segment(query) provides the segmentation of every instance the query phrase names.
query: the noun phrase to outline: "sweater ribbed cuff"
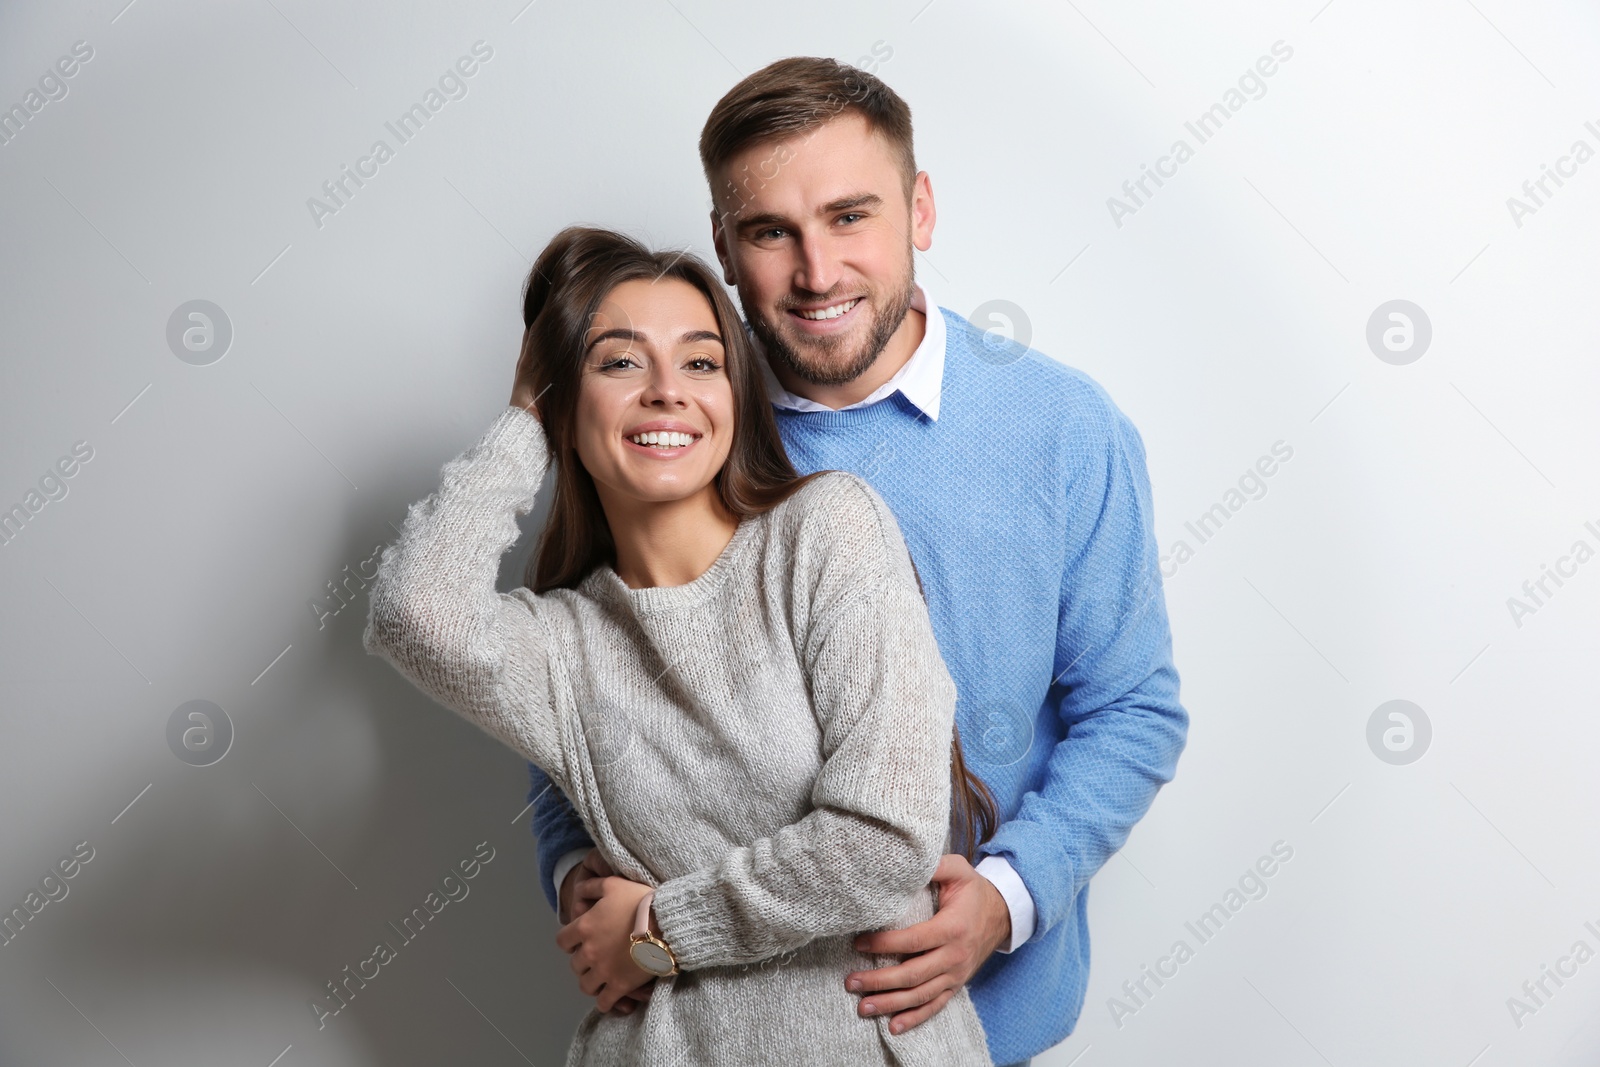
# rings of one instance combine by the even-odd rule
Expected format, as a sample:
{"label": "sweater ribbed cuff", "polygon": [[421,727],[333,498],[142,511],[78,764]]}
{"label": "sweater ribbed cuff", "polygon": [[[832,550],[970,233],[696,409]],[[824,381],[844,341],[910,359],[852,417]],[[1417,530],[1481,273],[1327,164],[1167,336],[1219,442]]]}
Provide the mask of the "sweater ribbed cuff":
{"label": "sweater ribbed cuff", "polygon": [[730,917],[723,912],[721,894],[708,892],[715,879],[715,871],[702,871],[668,881],[656,889],[652,910],[666,942],[682,970],[689,971],[708,965],[725,946],[732,925]]}

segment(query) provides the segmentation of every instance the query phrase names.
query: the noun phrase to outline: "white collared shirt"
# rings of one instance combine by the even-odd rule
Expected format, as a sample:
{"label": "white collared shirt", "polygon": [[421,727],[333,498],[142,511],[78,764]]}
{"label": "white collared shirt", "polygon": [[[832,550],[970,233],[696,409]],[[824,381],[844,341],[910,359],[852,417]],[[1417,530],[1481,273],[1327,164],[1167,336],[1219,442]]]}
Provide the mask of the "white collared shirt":
{"label": "white collared shirt", "polygon": [[[873,404],[899,392],[931,421],[938,418],[948,332],[940,310],[921,283],[917,281],[910,306],[925,316],[924,336],[908,360],[895,374],[862,400],[836,409],[793,393],[784,388],[764,356],[759,362],[767,384],[769,399],[776,406],[799,411],[849,410]],[[1005,856],[995,855],[983,857],[974,869],[994,885],[1006,903],[1012,924],[1010,941],[997,951],[1009,954],[1031,938],[1036,924],[1036,906],[1025,884]],[[554,883],[558,891],[568,873],[588,850],[578,848],[561,857],[554,871]]]}

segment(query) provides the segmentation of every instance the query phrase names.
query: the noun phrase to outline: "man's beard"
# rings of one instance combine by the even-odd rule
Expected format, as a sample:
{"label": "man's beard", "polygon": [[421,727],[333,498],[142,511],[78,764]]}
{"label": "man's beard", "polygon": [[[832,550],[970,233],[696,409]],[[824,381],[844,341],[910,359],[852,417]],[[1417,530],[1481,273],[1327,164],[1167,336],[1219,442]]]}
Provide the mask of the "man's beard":
{"label": "man's beard", "polygon": [[[870,331],[860,348],[840,365],[835,365],[829,357],[839,354],[850,339],[845,337],[807,338],[805,345],[808,352],[804,354],[785,340],[760,311],[748,316],[749,327],[765,351],[801,380],[816,386],[838,386],[854,381],[875,363],[909,311],[915,288],[914,278],[908,261],[903,290],[891,301],[880,305],[875,291],[869,291],[861,301],[875,312]],[[741,290],[741,301],[749,309],[752,303]],[[779,307],[778,315],[787,317],[788,309]],[[804,302],[814,304],[825,301],[812,299]]]}

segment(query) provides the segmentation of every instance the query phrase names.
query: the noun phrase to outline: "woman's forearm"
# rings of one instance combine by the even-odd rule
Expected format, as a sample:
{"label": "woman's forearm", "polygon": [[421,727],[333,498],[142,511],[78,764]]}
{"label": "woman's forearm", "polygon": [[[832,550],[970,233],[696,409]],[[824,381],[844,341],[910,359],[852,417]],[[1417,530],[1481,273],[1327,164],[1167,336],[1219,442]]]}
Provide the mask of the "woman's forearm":
{"label": "woman's forearm", "polygon": [[849,517],[829,520],[850,530],[860,556],[798,580],[816,591],[816,610],[804,653],[812,697],[822,730],[824,762],[812,790],[812,812],[768,837],[731,851],[713,866],[667,882],[657,889],[654,914],[684,969],[759,961],[827,936],[885,927],[903,917],[914,895],[928,884],[943,852],[950,823],[950,751],[956,692],[939,652],[897,528],[879,500],[862,497],[847,486],[830,503]]}
{"label": "woman's forearm", "polygon": [[563,769],[555,721],[549,702],[548,632],[540,624],[540,599],[525,589],[502,595],[495,588],[500,559],[519,534],[515,518],[531,509],[549,461],[542,427],[529,412],[508,406],[478,442],[443,468],[440,489],[409,509],[399,539],[385,550],[371,593],[363,644],[370,653],[381,655],[422,690],[554,775]]}

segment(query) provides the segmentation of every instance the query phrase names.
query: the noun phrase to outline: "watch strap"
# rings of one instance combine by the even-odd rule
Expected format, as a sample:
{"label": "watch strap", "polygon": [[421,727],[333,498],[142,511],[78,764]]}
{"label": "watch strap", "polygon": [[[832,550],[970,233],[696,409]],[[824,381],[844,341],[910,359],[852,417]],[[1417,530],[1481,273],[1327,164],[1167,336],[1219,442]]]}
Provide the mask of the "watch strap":
{"label": "watch strap", "polygon": [[652,889],[641,898],[636,912],[633,937],[637,939],[650,937],[650,910],[653,900],[655,891]]}

